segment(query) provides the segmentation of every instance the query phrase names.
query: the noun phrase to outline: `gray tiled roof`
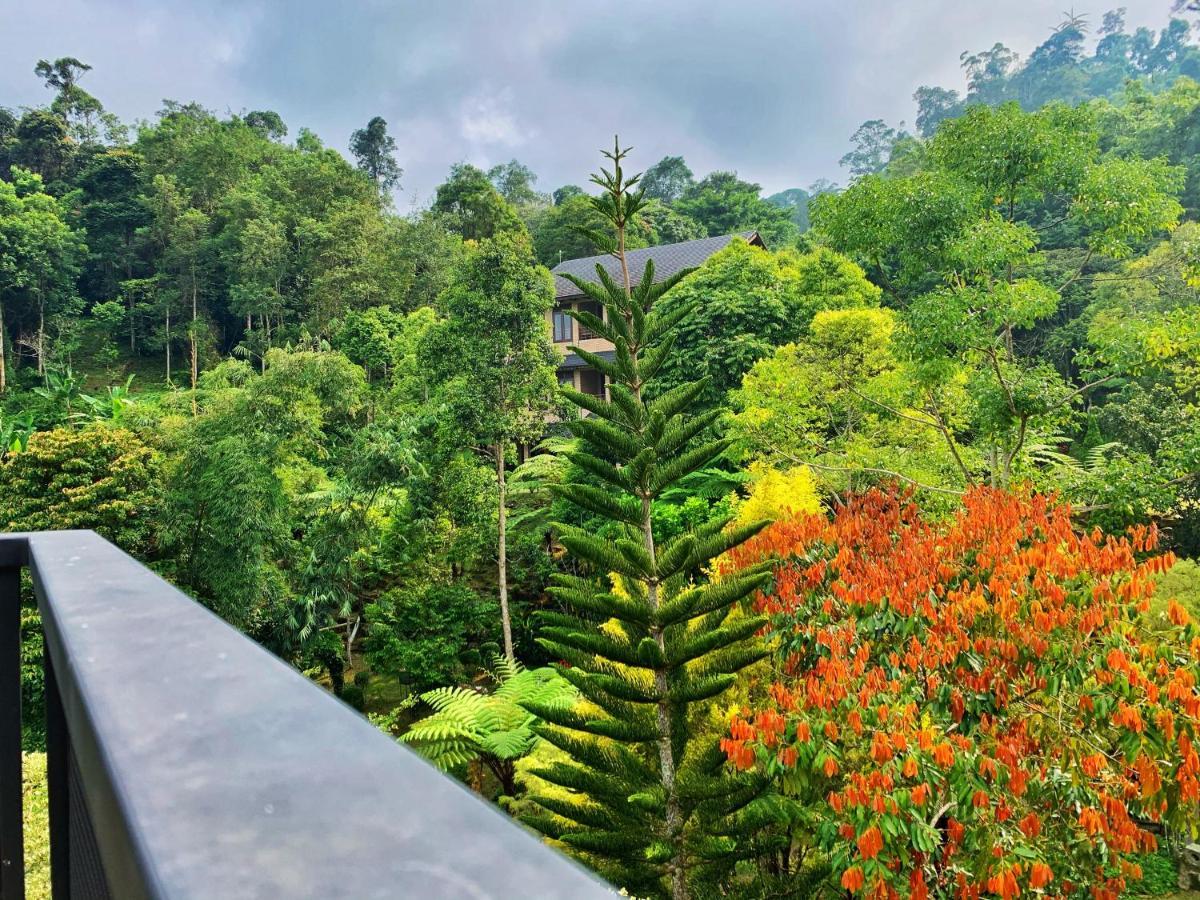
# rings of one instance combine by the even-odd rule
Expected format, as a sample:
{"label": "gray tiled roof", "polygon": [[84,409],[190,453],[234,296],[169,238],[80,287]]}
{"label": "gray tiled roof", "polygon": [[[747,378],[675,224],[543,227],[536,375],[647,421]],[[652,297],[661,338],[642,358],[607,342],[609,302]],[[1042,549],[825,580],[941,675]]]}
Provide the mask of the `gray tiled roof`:
{"label": "gray tiled roof", "polygon": [[[626,256],[633,287],[640,283],[647,261],[653,259],[655,280],[659,282],[684,269],[699,266],[715,253],[727,246],[735,236],[752,243],[762,243],[756,231],[748,231],[735,234],[704,238],[678,243],[627,251]],[[581,296],[580,289],[561,275],[567,273],[589,282],[597,282],[596,265],[600,265],[619,282],[620,278],[620,267],[616,258],[608,254],[562,261],[551,270],[555,277],[556,299]]]}
{"label": "gray tiled roof", "polygon": [[[565,357],[558,365],[558,369],[571,369],[589,367],[581,357],[574,353],[568,353]],[[609,350],[595,351],[596,355],[607,361],[611,361],[615,360],[615,351]]]}

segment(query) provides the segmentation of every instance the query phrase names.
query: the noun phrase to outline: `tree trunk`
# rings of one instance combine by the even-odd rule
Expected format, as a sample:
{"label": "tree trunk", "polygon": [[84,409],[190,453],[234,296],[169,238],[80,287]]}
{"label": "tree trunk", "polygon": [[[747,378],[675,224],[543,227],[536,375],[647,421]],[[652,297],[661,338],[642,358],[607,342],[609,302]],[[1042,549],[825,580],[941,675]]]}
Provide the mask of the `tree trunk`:
{"label": "tree trunk", "polygon": [[335,695],[341,697],[343,694],[345,686],[345,664],[340,655],[335,653],[328,660],[327,666],[330,676],[331,686]]}
{"label": "tree trunk", "polygon": [[[654,673],[655,691],[659,698],[656,707],[656,723],[660,776],[664,790],[666,838],[672,849],[672,858],[667,866],[672,900],[688,900],[689,895],[687,883],[683,844],[683,815],[676,786],[676,761],[674,757],[673,711],[668,696],[670,688],[666,669],[656,669]],[[641,527],[644,547],[649,560],[656,561],[656,552],[652,521],[652,497],[647,491],[641,495]],[[617,227],[617,248],[626,298],[632,302],[631,282],[626,257],[624,227]],[[659,584],[656,578],[647,581],[647,601],[652,611],[657,612],[659,608]],[[649,630],[652,637],[665,655],[665,636],[663,627],[652,626]],[[641,375],[637,372],[634,392],[638,402],[642,402],[642,388]],[[632,326],[632,314],[626,314],[627,322]]]}
{"label": "tree trunk", "polygon": [[355,618],[355,620],[352,628],[348,628],[347,640],[346,642],[347,664],[352,667],[353,663],[352,649],[354,641],[358,632],[361,621],[361,616]]}
{"label": "tree trunk", "polygon": [[166,320],[165,324],[166,336],[165,340],[166,362],[166,381],[169,386],[171,382],[171,321],[170,308],[168,304],[166,311]]}
{"label": "tree trunk", "polygon": [[[134,297],[132,291],[129,296],[129,327],[130,347],[131,355],[136,353],[136,326]],[[125,235],[125,281],[132,280],[132,266],[130,249],[132,242],[132,229],[127,229]]]}
{"label": "tree trunk", "polygon": [[195,282],[193,278],[191,298],[192,302],[192,317],[190,346],[191,352],[191,404],[194,417],[198,414],[196,396],[196,388],[198,376],[198,344],[196,331],[197,327],[197,292]]}
{"label": "tree trunk", "polygon": [[[683,836],[683,817],[676,789],[676,763],[673,750],[673,719],[670,701],[666,699],[670,689],[666,669],[654,671],[655,691],[661,699],[656,703],[656,724],[658,732],[658,748],[660,775],[665,793],[665,820],[668,842],[672,847],[673,859],[668,865],[672,900],[687,900],[688,895],[682,846]],[[651,561],[656,558],[651,515],[651,502],[649,496],[642,496],[642,527],[644,547]],[[651,579],[647,584],[647,598],[650,608],[656,612],[659,608],[658,583]],[[650,627],[651,636],[665,655],[665,636],[662,627]]]}
{"label": "tree trunk", "polygon": [[0,301],[0,395],[6,391],[7,383],[6,349],[5,340],[5,328],[3,312],[3,305]]}
{"label": "tree trunk", "polygon": [[508,660],[514,660],[513,642],[508,600],[506,545],[506,477],[504,459],[504,442],[498,442],[495,447],[498,485],[498,580],[505,655]]}
{"label": "tree trunk", "polygon": [[38,350],[38,374],[44,377],[46,372],[44,361],[45,357],[44,346],[45,325],[44,308],[44,303],[39,300]]}

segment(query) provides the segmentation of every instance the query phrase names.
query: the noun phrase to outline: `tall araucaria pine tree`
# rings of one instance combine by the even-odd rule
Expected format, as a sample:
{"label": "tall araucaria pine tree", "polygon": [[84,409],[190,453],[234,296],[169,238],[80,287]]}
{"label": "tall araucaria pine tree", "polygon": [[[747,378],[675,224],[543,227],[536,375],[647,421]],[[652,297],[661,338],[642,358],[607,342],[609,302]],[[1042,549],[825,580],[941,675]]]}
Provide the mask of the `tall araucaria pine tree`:
{"label": "tall araucaria pine tree", "polygon": [[710,434],[719,412],[689,413],[707,385],[705,379],[656,393],[655,379],[672,350],[672,334],[691,308],[659,312],[655,302],[687,273],[657,281],[650,261],[637,282],[631,277],[625,250],[626,228],[645,203],[638,176],[625,176],[619,141],[606,156],[612,167],[591,178],[602,190],[592,204],[612,225],[616,235],[588,235],[619,262],[617,278],[597,265],[598,283],[567,276],[605,311],[603,317],[580,311],[573,315],[583,326],[616,345],[612,361],[578,347],[570,349],[607,378],[610,400],[569,390],[564,394],[587,414],[569,423],[579,442],[570,459],[585,477],[557,488],[564,499],[613,525],[599,531],[559,525],[560,540],[586,574],[558,576],[551,590],[568,612],[547,614],[539,640],[584,699],[570,710],[526,704],[543,722],[538,733],[571,758],[533,768],[535,778],[575,792],[570,801],[554,790],[532,791],[537,810],[528,822],[585,858],[597,871],[637,896],[702,897],[749,851],[739,837],[755,833],[760,781],[727,771],[715,734],[704,730],[705,715],[742,669],[764,656],[763,645],[751,640],[765,620],[741,612],[740,604],[770,577],[760,569],[715,581],[704,575],[709,562],[759,532],[765,521],[735,528],[723,517],[664,542],[653,530],[651,511],[654,500],[688,474],[711,463],[728,445]]}

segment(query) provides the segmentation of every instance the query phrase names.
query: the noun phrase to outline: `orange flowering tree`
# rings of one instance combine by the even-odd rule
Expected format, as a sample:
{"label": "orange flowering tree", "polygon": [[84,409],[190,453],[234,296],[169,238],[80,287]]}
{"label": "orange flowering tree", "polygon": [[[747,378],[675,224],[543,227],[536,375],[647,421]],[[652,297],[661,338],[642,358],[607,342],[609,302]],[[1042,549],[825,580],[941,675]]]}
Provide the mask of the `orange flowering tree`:
{"label": "orange flowering tree", "polygon": [[1196,813],[1200,797],[1197,670],[1200,634],[1179,605],[1169,606],[1174,629],[1151,636],[1141,624],[1156,574],[1172,564],[1171,556],[1154,556],[1154,528],[1118,537],[1076,531],[1067,507],[1040,495],[980,488],[967,496],[962,510],[950,521],[928,522],[904,494],[876,492],[854,499],[831,519],[814,515],[778,523],[732,553],[727,564],[735,568],[777,558],[773,584],[754,601],[770,617],[769,636],[776,650],[777,675],[760,709],[737,716],[722,747],[736,768],[772,772],[786,792],[816,798],[817,840],[828,853],[836,881],[847,891],[877,897],[1065,895],[1087,890],[1096,898],[1116,897],[1139,872],[1132,857],[1156,847],[1149,824],[1180,825]]}

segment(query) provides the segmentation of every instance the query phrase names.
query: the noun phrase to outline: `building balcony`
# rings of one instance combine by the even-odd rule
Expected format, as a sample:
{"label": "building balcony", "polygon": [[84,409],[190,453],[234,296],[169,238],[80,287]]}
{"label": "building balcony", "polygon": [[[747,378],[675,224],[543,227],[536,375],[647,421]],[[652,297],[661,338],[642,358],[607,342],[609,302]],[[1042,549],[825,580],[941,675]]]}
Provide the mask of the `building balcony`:
{"label": "building balcony", "polygon": [[347,706],[96,534],[81,531],[0,535],[0,899],[23,899],[19,597],[22,569],[28,569],[44,627],[51,884],[54,900],[169,898],[353,898],[596,898],[612,896],[612,890],[460,785],[381,732]]}

